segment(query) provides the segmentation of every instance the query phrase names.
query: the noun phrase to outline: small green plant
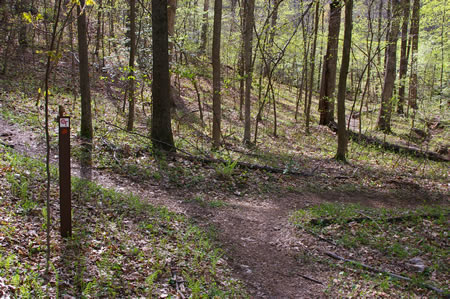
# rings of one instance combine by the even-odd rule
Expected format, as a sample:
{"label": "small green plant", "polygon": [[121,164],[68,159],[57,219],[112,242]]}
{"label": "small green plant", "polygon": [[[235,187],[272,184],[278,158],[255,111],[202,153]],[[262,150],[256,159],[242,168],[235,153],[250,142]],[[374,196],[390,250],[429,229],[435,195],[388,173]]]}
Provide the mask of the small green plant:
{"label": "small green plant", "polygon": [[231,160],[226,163],[221,163],[216,166],[215,170],[218,177],[222,179],[231,179],[233,173],[238,161],[237,160],[233,161],[232,162]]}
{"label": "small green plant", "polygon": [[21,213],[24,214],[28,214],[35,209],[38,205],[36,202],[28,199],[26,199],[20,201],[20,205]]}

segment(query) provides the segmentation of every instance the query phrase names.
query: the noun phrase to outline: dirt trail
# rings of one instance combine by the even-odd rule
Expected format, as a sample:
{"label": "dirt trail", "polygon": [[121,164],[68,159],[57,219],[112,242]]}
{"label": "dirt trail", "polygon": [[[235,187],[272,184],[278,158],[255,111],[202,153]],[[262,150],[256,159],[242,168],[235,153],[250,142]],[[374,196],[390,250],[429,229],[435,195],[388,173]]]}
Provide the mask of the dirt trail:
{"label": "dirt trail", "polygon": [[[315,298],[326,297],[323,292],[330,274],[330,269],[321,264],[315,263],[301,262],[299,257],[307,255],[309,250],[316,245],[310,236],[299,236],[297,231],[288,221],[291,212],[310,203],[322,201],[314,196],[308,196],[292,198],[280,196],[265,200],[240,197],[235,196],[224,199],[227,205],[220,208],[206,207],[194,202],[189,202],[181,195],[165,190],[158,185],[147,182],[134,182],[126,178],[107,171],[93,170],[93,180],[105,187],[128,193],[133,193],[147,200],[154,205],[165,206],[170,210],[178,213],[182,213],[194,220],[200,227],[214,227],[219,242],[225,251],[225,257],[234,270],[237,277],[244,281],[250,294],[254,298]],[[9,144],[20,152],[37,157],[43,157],[45,147],[42,139],[0,118],[0,128],[1,142]],[[73,162],[73,175],[79,175],[79,167]],[[321,281],[323,285],[308,280],[305,276]]]}

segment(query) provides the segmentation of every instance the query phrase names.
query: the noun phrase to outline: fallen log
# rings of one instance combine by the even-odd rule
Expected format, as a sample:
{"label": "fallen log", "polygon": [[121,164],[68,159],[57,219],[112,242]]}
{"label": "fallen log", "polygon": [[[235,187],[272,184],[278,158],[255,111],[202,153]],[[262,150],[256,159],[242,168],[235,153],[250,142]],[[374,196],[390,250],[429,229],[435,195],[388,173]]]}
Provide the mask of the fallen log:
{"label": "fallen log", "polygon": [[415,283],[416,284],[421,287],[423,287],[434,291],[440,294],[444,294],[444,291],[434,286],[427,284],[418,282],[414,282],[411,278],[403,276],[381,269],[376,268],[357,261],[344,258],[334,253],[326,251],[325,254],[330,257],[334,259],[343,261],[354,265],[375,273],[380,273],[397,279]]}
{"label": "fallen log", "polygon": [[[273,173],[278,173],[295,175],[300,176],[313,176],[316,169],[310,172],[293,171],[288,169],[278,168],[268,166],[249,163],[245,162],[237,161],[236,163],[236,167],[249,169],[256,170],[261,170]],[[220,159],[205,157],[198,157],[198,156],[176,153],[176,156],[180,157],[187,160],[194,162],[199,162],[207,164],[227,164],[230,162]]]}
{"label": "fallen log", "polygon": [[[249,163],[245,162],[237,161],[236,163],[236,167],[249,169],[256,170],[262,170],[273,173],[278,173],[294,175],[301,176],[313,176],[318,167],[317,167],[310,172],[306,172],[290,170],[286,168],[277,168],[268,166]],[[231,162],[225,160],[208,157],[202,157],[196,156],[186,151],[176,147],[175,148],[178,152],[171,154],[179,157],[189,161],[205,163],[206,164],[220,164],[218,163],[227,164]],[[147,139],[152,140],[152,138],[148,136],[140,134],[136,132],[130,132],[114,124],[101,120],[104,123],[131,134]]]}
{"label": "fallen log", "polygon": [[[350,139],[359,144],[364,144],[377,145],[385,150],[397,153],[402,153],[413,156],[417,157],[426,158],[433,161],[442,162],[449,162],[450,159],[432,151],[421,150],[417,148],[399,145],[387,142],[374,137],[369,136],[352,131],[348,129],[347,133]],[[328,126],[333,132],[337,133],[337,123],[331,122]]]}

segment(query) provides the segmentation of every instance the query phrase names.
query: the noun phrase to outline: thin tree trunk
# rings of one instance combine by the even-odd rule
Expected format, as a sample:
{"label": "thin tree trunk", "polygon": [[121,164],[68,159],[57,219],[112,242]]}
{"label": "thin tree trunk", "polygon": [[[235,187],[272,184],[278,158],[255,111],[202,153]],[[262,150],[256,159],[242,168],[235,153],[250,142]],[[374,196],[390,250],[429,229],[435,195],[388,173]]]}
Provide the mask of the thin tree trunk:
{"label": "thin tree trunk", "polygon": [[208,22],[209,0],[204,0],[203,15],[203,21],[201,29],[201,40],[200,53],[205,54],[207,41],[208,23]]}
{"label": "thin tree trunk", "polygon": [[98,2],[99,8],[98,6],[97,19],[97,24],[96,41],[94,54],[98,62],[99,60],[100,62],[99,55],[101,42],[101,38],[103,38],[102,33],[102,9],[103,9],[102,4],[102,0],[99,0]]}
{"label": "thin tree trunk", "polygon": [[73,30],[73,12],[71,12],[69,26],[68,25],[70,43],[71,57],[71,69],[72,83],[73,103],[73,108],[74,110],[76,100],[78,95],[76,81],[76,73],[75,56],[74,45],[73,41],[74,37]]}
{"label": "thin tree trunk", "polygon": [[129,69],[128,79],[129,89],[129,93],[128,91],[129,99],[129,110],[127,128],[128,132],[133,130],[135,115],[135,72],[134,70],[135,66],[136,42],[136,9],[135,0],[129,0],[130,12],[130,46]]}
{"label": "thin tree trunk", "polygon": [[408,28],[410,4],[410,0],[402,0],[402,6],[404,14],[403,15],[402,31],[401,46],[401,51],[399,71],[399,78],[400,86],[398,92],[398,97],[397,114],[403,114],[404,112],[403,108],[405,100],[405,78],[406,78],[408,62],[407,57]]}
{"label": "thin tree trunk", "polygon": [[172,57],[175,57],[174,48],[174,42],[170,39],[173,39],[175,35],[175,23],[177,4],[177,0],[168,0],[168,25],[169,45],[168,43],[169,51],[169,64],[172,60]]}
{"label": "thin tree trunk", "polygon": [[321,21],[321,39],[319,55],[319,62],[317,78],[317,89],[319,92],[320,94],[321,82],[322,62],[323,61],[322,58],[324,39],[324,24],[325,10],[326,9],[322,8]]}
{"label": "thin tree trunk", "polygon": [[245,99],[244,104],[245,112],[244,114],[245,118],[244,123],[244,138],[243,140],[244,144],[249,144],[251,138],[250,133],[251,135],[251,98],[252,76],[252,42],[253,36],[254,16],[254,12],[255,0],[246,0],[244,4],[244,65],[246,80]]}
{"label": "thin tree trunk", "polygon": [[222,10],[222,0],[215,0],[214,5],[213,45],[212,54],[213,78],[213,130],[212,134],[213,140],[213,147],[217,149],[220,145],[221,129],[221,74],[220,67],[221,69],[220,54],[221,32]]}
{"label": "thin tree trunk", "polygon": [[392,13],[393,17],[391,23],[388,40],[387,53],[386,69],[381,101],[381,105],[377,125],[378,129],[387,133],[391,133],[391,125],[390,127],[392,108],[392,100],[396,75],[397,45],[398,35],[400,27],[401,5],[400,0],[392,0]]}
{"label": "thin tree trunk", "polygon": [[[377,49],[381,49],[382,30],[382,18],[383,4],[384,0],[379,0],[378,15],[378,25],[377,44],[378,44]],[[381,51],[379,51],[377,55],[377,65],[380,66],[381,66]]]}
{"label": "thin tree trunk", "polygon": [[415,110],[418,108],[417,103],[417,91],[418,79],[417,75],[418,69],[417,57],[418,47],[419,31],[420,13],[419,15],[420,9],[420,0],[414,0],[413,5],[412,13],[411,22],[410,34],[412,38],[411,55],[411,67],[409,87],[409,107]]}
{"label": "thin tree trunk", "polygon": [[314,81],[315,61],[316,57],[315,56],[316,52],[317,40],[317,36],[319,24],[319,8],[320,2],[321,1],[317,0],[315,10],[315,11],[314,34],[311,57],[311,70],[309,85],[309,93],[307,101],[306,116],[306,134],[310,134],[310,113],[312,100],[313,86]]}
{"label": "thin tree trunk", "polygon": [[245,75],[244,54],[245,51],[244,46],[244,34],[243,36],[244,28],[244,21],[243,8],[241,5],[239,15],[240,13],[240,22],[242,34],[240,35],[242,36],[241,41],[239,55],[239,64],[238,68],[239,76],[239,119],[243,121],[243,107],[245,99]]}
{"label": "thin tree trunk", "polygon": [[338,111],[338,146],[337,150],[336,159],[342,161],[346,161],[346,157],[348,140],[345,123],[345,102],[347,79],[348,72],[350,59],[350,55],[352,35],[352,20],[353,4],[353,0],[345,0],[345,23],[344,40],[342,56],[342,60],[339,78],[338,91],[337,101],[338,103],[337,107]]}
{"label": "thin tree trunk", "polygon": [[446,17],[446,11],[444,8],[443,15],[441,31],[441,62],[440,81],[440,94],[439,103],[440,109],[442,112],[443,106],[443,102],[442,102],[444,97],[443,94],[443,82],[444,66],[445,62],[444,57],[444,49],[445,51],[444,44],[444,37],[446,36],[444,32],[446,21],[445,23]]}

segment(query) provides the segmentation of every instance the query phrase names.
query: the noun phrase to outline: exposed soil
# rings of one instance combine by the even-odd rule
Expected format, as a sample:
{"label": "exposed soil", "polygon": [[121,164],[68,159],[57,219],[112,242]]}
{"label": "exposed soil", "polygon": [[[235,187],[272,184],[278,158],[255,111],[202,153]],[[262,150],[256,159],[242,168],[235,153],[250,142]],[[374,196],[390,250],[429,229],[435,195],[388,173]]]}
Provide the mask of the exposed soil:
{"label": "exposed soil", "polygon": [[[289,223],[289,216],[294,210],[325,201],[334,200],[368,203],[372,205],[390,205],[389,198],[370,198],[363,194],[355,194],[351,196],[343,194],[327,195],[305,194],[272,194],[263,198],[244,196],[225,195],[221,198],[227,205],[223,207],[213,207],[186,200],[186,196],[177,190],[168,190],[159,185],[148,182],[135,182],[106,170],[97,170],[93,169],[93,180],[107,188],[112,188],[122,192],[131,192],[155,205],[166,206],[169,210],[184,214],[206,230],[212,229],[225,252],[225,257],[234,270],[237,277],[244,282],[250,295],[255,298],[313,298],[330,297],[323,292],[327,287],[330,277],[336,275],[337,270],[322,262],[306,258],[327,250],[340,251],[335,247],[308,234],[302,234]],[[1,142],[13,146],[19,152],[41,158],[44,153],[43,143],[40,137],[29,132],[0,118],[0,128]],[[74,161],[73,173],[78,176],[79,166]]]}

